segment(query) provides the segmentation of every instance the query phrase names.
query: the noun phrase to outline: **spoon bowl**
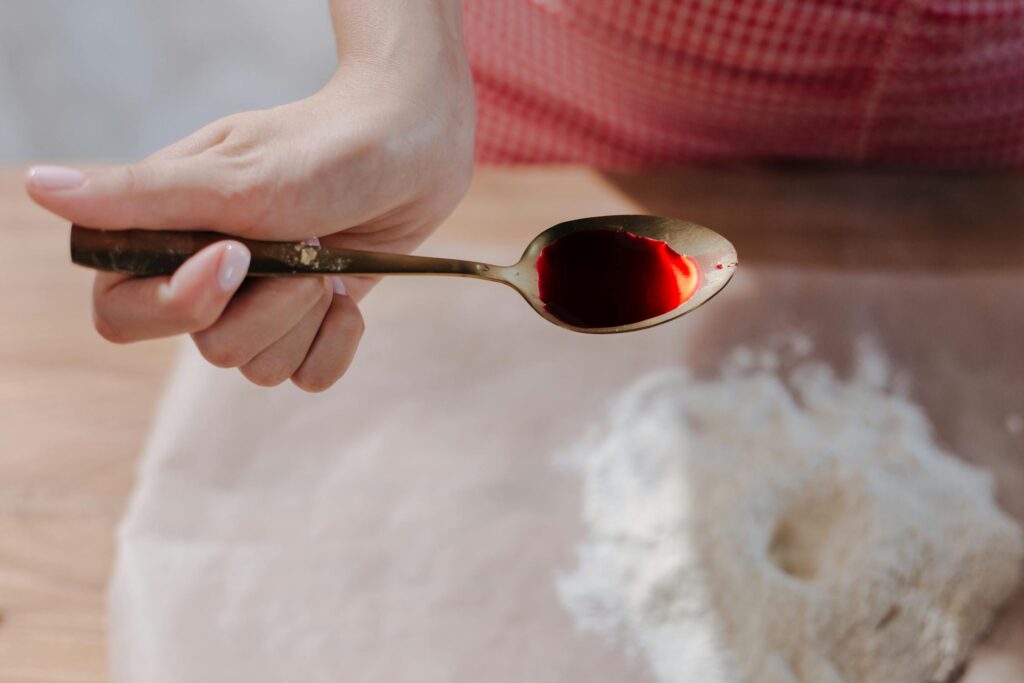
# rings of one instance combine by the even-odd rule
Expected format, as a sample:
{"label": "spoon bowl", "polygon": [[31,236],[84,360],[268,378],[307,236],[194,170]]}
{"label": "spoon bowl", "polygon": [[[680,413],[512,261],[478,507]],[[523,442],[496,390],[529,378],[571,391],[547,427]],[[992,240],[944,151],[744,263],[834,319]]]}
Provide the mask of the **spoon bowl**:
{"label": "spoon bowl", "polygon": [[[549,322],[573,331],[598,334],[625,332],[655,326],[689,313],[708,301],[729,282],[737,266],[737,254],[731,243],[713,230],[684,220],[642,215],[621,215],[584,218],[560,223],[540,233],[528,245],[518,263],[505,267],[470,261],[324,247],[306,242],[273,242],[247,239],[213,232],[140,230],[100,230],[74,225],[71,232],[71,256],[74,263],[95,269],[144,276],[169,276],[192,255],[208,245],[227,238],[245,244],[252,254],[249,271],[250,276],[328,275],[441,275],[480,278],[505,284],[518,291],[534,310]],[[616,237],[654,248],[674,259],[678,266],[674,273],[680,284],[667,305],[637,309],[637,316],[612,318],[594,323],[583,321],[559,309],[545,291],[541,276],[550,248],[571,235],[588,233],[580,237],[591,240],[597,231],[620,234]],[[614,297],[616,290],[610,289],[603,274],[613,279],[620,264],[645,264],[627,249],[604,247],[600,268],[591,263],[590,279],[570,282],[585,296],[592,291],[599,308],[601,297]],[[653,295],[654,282],[646,270],[639,270],[628,277],[622,290],[645,299]],[[569,262],[574,271],[581,264]]]}
{"label": "spoon bowl", "polygon": [[[506,269],[505,281],[516,289],[541,316],[558,326],[584,333],[617,333],[647,328],[664,323],[690,312],[707,302],[729,282],[738,264],[736,251],[732,244],[718,233],[700,225],[678,219],[641,215],[618,215],[583,218],[560,223],[542,232],[528,246],[518,264]],[[603,326],[581,326],[558,316],[541,296],[538,262],[547,247],[572,234],[591,231],[609,231],[622,233],[663,243],[676,253],[684,256],[696,266],[697,287],[681,304],[658,315],[627,323]]]}

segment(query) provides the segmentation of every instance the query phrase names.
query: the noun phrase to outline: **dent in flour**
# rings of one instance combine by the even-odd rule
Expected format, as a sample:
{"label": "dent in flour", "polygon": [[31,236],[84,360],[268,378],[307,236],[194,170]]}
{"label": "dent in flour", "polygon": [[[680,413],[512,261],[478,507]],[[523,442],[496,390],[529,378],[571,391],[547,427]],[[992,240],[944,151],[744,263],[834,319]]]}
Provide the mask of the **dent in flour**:
{"label": "dent in flour", "polygon": [[[846,683],[943,681],[956,671],[996,610],[1017,585],[1022,554],[1021,530],[995,506],[990,477],[948,454],[935,442],[922,409],[889,390],[891,375],[883,355],[864,346],[852,378],[842,382],[826,366],[801,359],[785,381],[776,374],[777,360],[741,351],[717,381],[697,381],[681,370],[667,370],[643,380],[620,397],[602,429],[589,435],[567,458],[583,478],[583,514],[590,535],[578,549],[578,567],[558,579],[560,597],[581,628],[602,633],[645,659],[658,682]],[[806,343],[799,343],[793,356],[806,355]]]}

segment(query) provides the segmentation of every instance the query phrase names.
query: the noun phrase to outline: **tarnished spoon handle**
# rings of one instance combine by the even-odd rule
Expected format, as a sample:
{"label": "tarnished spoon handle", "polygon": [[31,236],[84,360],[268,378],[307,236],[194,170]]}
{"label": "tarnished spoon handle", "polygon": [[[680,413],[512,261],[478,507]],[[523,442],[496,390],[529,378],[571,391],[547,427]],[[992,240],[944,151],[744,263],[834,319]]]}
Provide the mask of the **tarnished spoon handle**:
{"label": "tarnished spoon handle", "polygon": [[250,275],[273,276],[323,274],[427,274],[478,277],[498,280],[500,268],[485,264],[460,260],[322,247],[300,242],[277,242],[246,239],[214,232],[140,230],[99,230],[73,225],[71,232],[71,256],[74,263],[94,269],[143,276],[170,275],[191,256],[212,243],[227,239],[243,243],[251,252]]}

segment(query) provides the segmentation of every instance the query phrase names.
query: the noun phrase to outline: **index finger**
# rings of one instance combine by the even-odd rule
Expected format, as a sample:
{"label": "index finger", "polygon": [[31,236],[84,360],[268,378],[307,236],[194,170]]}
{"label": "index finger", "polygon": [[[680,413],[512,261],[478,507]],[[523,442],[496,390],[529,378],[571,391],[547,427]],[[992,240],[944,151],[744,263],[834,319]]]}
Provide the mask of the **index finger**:
{"label": "index finger", "polygon": [[200,331],[212,325],[220,316],[247,273],[250,257],[248,249],[238,242],[222,241],[205,248],[192,257],[171,276],[142,278],[106,273],[97,274],[94,287],[94,321],[96,328],[104,338],[116,343],[125,343]]}

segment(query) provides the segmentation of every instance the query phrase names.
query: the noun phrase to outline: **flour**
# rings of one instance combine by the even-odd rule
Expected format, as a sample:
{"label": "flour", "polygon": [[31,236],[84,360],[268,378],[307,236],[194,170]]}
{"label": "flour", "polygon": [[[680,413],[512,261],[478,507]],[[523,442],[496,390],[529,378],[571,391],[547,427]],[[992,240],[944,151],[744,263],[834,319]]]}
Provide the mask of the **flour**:
{"label": "flour", "polygon": [[[560,597],[580,627],[606,635],[645,659],[657,681],[717,683],[909,683],[943,681],[953,675],[1017,583],[1022,555],[1021,530],[995,506],[989,476],[951,456],[936,444],[921,409],[891,390],[891,374],[883,355],[865,346],[850,379],[841,381],[828,368],[803,358],[779,378],[780,354],[740,350],[717,381],[696,381],[683,371],[664,371],[640,382],[617,401],[606,424],[571,453],[569,460],[583,475],[583,513],[590,535],[578,550],[578,567],[558,580]],[[784,364],[810,351],[805,339],[792,343]]]}

